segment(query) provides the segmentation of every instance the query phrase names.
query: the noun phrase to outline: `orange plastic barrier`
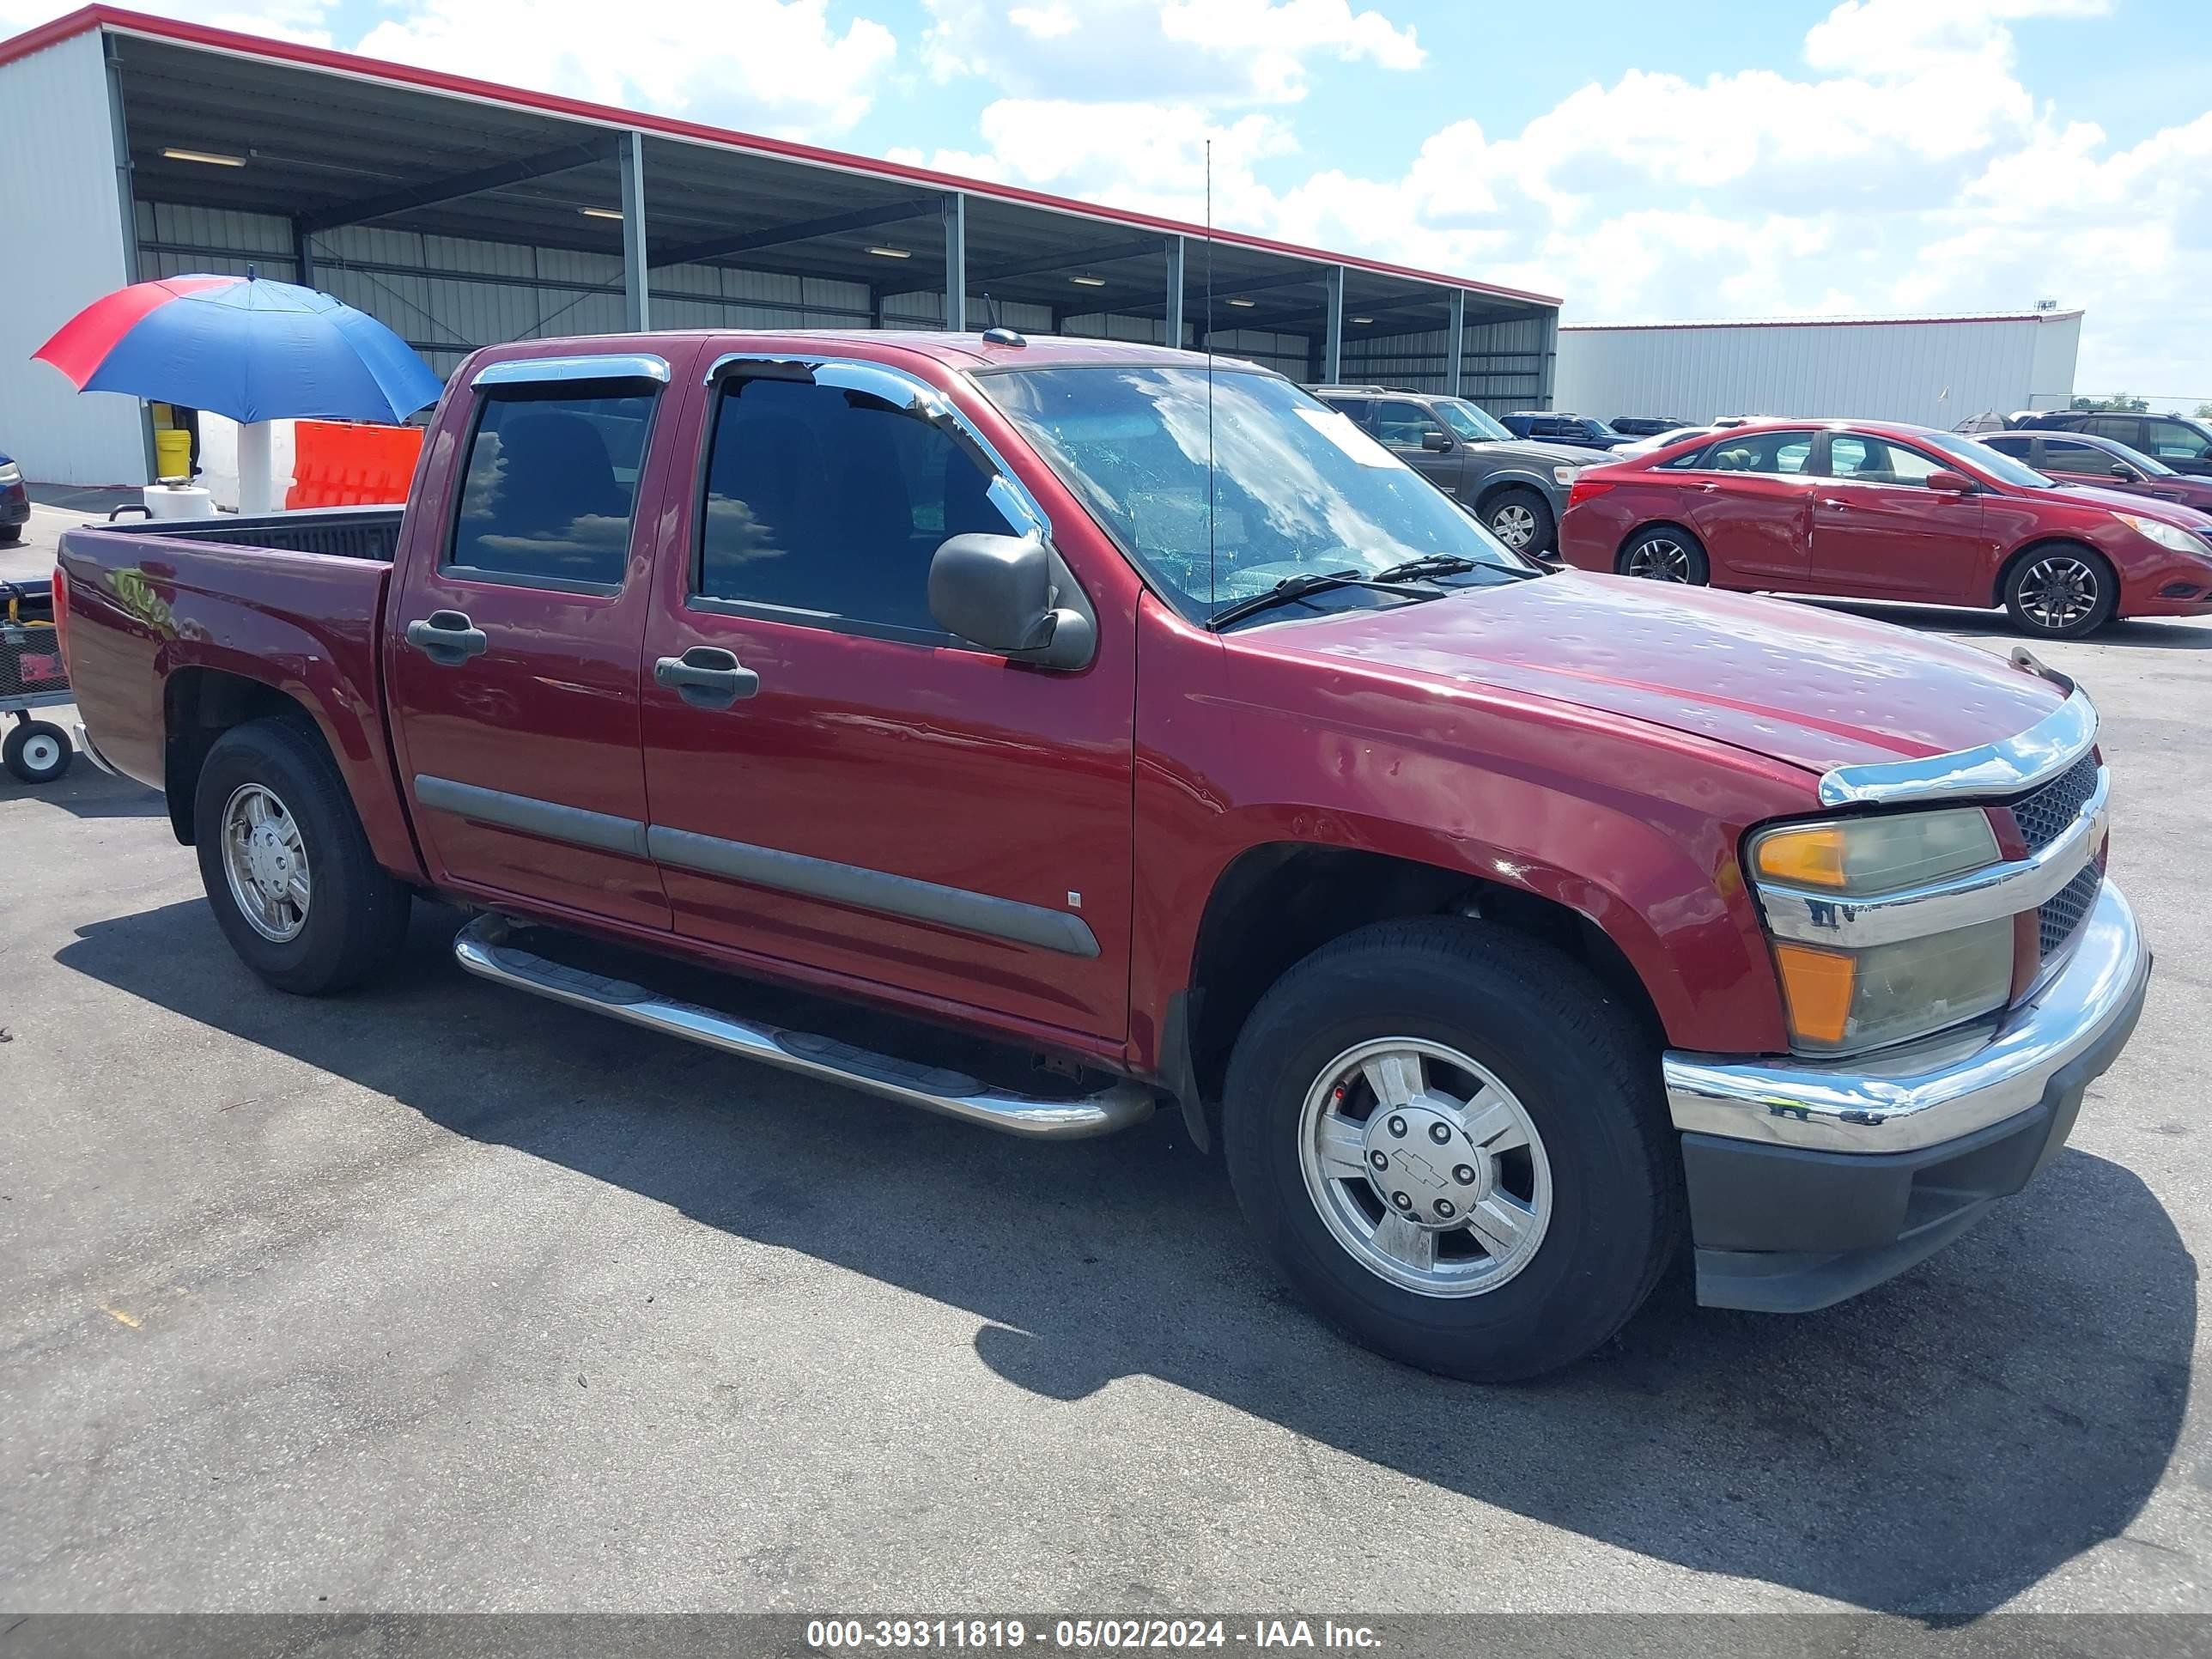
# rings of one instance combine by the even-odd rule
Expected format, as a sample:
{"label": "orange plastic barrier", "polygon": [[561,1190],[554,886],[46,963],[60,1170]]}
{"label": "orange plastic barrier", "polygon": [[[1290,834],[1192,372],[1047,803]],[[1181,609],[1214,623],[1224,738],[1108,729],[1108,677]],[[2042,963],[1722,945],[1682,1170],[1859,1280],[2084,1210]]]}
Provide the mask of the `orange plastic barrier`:
{"label": "orange plastic barrier", "polygon": [[294,483],[285,499],[289,508],[400,503],[405,501],[422,442],[423,428],[301,420],[295,422]]}

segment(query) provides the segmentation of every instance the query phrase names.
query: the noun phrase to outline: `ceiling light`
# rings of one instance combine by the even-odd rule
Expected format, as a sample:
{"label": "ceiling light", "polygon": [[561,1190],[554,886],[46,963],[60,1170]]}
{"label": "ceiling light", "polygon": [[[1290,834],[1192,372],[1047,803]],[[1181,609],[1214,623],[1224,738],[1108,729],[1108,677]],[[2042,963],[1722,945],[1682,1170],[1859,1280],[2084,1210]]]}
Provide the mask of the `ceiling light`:
{"label": "ceiling light", "polygon": [[600,207],[586,207],[578,210],[583,216],[621,222],[624,216],[621,211]]}
{"label": "ceiling light", "polygon": [[1256,302],[1248,298],[1231,298],[1225,302],[1231,307],[1241,308],[1253,308]]}
{"label": "ceiling light", "polygon": [[868,254],[877,257],[895,259],[906,259],[912,257],[910,250],[886,246],[869,246],[865,250]]}
{"label": "ceiling light", "polygon": [[161,154],[167,159],[236,168],[246,166],[246,160],[241,156],[167,147]]}
{"label": "ceiling light", "polygon": [[1106,285],[1106,279],[1092,276],[1074,276],[1070,280],[1073,284],[1093,288],[1101,288]]}
{"label": "ceiling light", "polygon": [[1375,319],[1372,316],[1352,316],[1349,319],[1353,325],[1369,325],[1373,323]]}

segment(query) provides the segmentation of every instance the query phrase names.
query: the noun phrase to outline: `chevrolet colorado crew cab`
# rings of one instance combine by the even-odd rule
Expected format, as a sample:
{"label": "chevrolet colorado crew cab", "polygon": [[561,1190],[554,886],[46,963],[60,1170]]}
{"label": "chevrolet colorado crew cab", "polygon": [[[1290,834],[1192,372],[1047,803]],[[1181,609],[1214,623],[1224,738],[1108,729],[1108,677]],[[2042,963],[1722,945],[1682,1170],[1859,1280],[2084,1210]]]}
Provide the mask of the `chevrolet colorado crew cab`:
{"label": "chevrolet colorado crew cab", "polygon": [[449,383],[405,507],[64,533],[55,580],[70,673],[95,762],[159,788],[236,953],[278,990],[332,994],[390,964],[416,893],[473,910],[453,948],[469,972],[580,1008],[1023,1135],[1075,1138],[1125,1127],[1170,1103],[1200,1146],[1221,1149],[1238,1203],[1283,1274],[1334,1325],[1388,1354],[1466,1379],[1516,1379],[1571,1362],[1613,1335],[1685,1246],[1705,1304],[1774,1311],[1820,1308],[1886,1279],[1949,1241],[2051,1158],[2139,1014],[2150,957],[2106,862],[2107,782],[2090,699],[2033,664],[1768,600],[1542,568],[1515,554],[1350,422],[1273,373],[1165,349],[993,335],[674,333],[499,345],[472,356]]}

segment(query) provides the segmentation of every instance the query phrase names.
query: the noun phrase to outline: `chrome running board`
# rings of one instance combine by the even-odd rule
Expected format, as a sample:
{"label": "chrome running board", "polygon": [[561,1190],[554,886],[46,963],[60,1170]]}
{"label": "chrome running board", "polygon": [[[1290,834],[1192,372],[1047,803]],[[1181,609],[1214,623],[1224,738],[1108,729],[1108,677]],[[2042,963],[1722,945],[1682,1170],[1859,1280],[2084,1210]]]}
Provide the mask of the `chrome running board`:
{"label": "chrome running board", "polygon": [[456,936],[453,953],[471,974],[660,1033],[1029,1138],[1073,1139],[1109,1133],[1144,1121],[1154,1111],[1154,1091],[1133,1081],[1120,1080],[1091,1095],[1069,1098],[1036,1097],[997,1090],[963,1073],[903,1060],[827,1037],[750,1023],[732,1015],[663,996],[636,983],[590,973],[533,954],[508,941],[506,921],[490,914],[474,920]]}

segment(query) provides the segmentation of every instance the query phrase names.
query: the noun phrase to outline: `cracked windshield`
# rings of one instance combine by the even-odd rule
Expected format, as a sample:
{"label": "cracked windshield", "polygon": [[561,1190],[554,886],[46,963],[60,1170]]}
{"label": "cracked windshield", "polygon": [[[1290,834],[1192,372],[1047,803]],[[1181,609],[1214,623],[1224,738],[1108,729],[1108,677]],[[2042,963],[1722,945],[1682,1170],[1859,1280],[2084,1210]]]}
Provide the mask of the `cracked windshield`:
{"label": "cracked windshield", "polygon": [[1185,616],[1219,626],[1434,599],[1454,589],[1516,579],[1538,568],[1504,548],[1463,510],[1344,417],[1278,376],[1224,367],[1212,372],[1209,443],[1208,374],[1204,368],[1114,367],[1018,371],[978,376],[978,384],[1023,431]]}

